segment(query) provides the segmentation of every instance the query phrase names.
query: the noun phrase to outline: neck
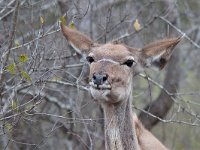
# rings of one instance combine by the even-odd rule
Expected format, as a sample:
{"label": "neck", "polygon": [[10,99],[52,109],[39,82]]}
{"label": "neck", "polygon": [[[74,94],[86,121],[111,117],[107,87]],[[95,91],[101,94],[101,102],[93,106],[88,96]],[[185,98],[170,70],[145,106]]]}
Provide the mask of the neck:
{"label": "neck", "polygon": [[135,128],[134,127],[132,114],[131,103],[131,98],[130,98],[125,101],[119,104],[103,104],[104,115],[105,121],[105,142],[106,150],[138,150],[138,142],[136,136]]}

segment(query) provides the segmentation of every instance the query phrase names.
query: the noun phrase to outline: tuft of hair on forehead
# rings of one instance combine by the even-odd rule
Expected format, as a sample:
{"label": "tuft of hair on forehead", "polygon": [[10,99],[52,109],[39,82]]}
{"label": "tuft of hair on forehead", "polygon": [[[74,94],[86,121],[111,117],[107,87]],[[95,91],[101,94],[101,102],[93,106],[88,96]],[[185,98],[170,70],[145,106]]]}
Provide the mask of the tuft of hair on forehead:
{"label": "tuft of hair on forehead", "polygon": [[126,54],[130,54],[130,51],[122,44],[118,44],[109,43],[105,44],[95,48],[93,48],[92,52],[98,54],[103,53],[104,55],[108,54],[109,55],[113,55],[111,54],[116,55],[123,55],[123,53]]}
{"label": "tuft of hair on forehead", "polygon": [[125,46],[117,44],[117,45],[109,43],[110,44],[106,44],[92,50],[89,54],[89,56],[90,56],[94,57],[96,61],[102,59],[111,59],[118,62],[122,61],[127,58],[125,57],[131,56],[131,53],[130,52]]}

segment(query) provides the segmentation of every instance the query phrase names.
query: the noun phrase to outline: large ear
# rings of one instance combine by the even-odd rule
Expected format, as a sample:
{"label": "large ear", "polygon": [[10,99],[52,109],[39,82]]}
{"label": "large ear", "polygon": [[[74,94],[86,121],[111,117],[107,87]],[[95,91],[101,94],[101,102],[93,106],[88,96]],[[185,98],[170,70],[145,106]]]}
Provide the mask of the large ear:
{"label": "large ear", "polygon": [[94,45],[92,40],[88,37],[82,33],[75,29],[72,29],[66,26],[62,23],[61,24],[61,29],[63,34],[68,41],[70,45],[74,48],[76,52],[80,54],[85,53],[89,53],[89,50],[90,52],[92,46]]}
{"label": "large ear", "polygon": [[159,70],[163,69],[164,67],[167,63],[171,56],[176,45],[180,42],[181,38],[182,37],[178,37],[178,38],[165,39],[163,40],[148,44],[148,45],[141,49],[141,56],[142,64],[146,67],[151,67],[155,68]]}

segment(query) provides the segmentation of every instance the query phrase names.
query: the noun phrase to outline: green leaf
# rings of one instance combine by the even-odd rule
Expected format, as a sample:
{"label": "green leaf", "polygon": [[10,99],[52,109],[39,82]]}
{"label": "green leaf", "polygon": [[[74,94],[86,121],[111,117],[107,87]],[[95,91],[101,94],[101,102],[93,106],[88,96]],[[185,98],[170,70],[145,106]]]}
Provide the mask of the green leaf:
{"label": "green leaf", "polygon": [[29,103],[25,106],[26,110],[28,110],[32,109],[34,105],[31,103]]}
{"label": "green leaf", "polygon": [[66,22],[65,16],[61,16],[60,19],[61,23],[64,25],[66,25],[67,21]]}
{"label": "green leaf", "polygon": [[20,45],[19,41],[16,40],[15,43],[16,48],[18,49]]}
{"label": "green leaf", "polygon": [[31,77],[27,74],[29,73],[27,73],[23,70],[21,70],[21,74],[26,80],[31,81],[32,81]]}
{"label": "green leaf", "polygon": [[74,22],[72,22],[69,24],[69,28],[74,29],[75,29],[75,25]]}
{"label": "green leaf", "polygon": [[11,104],[12,110],[15,110],[17,108],[17,104],[16,101],[12,100]]}
{"label": "green leaf", "polygon": [[20,63],[24,63],[30,58],[25,54],[21,54],[19,57],[19,59]]}
{"label": "green leaf", "polygon": [[16,64],[14,63],[11,64],[6,67],[6,69],[7,71],[12,74],[16,74]]}
{"label": "green leaf", "polygon": [[5,123],[5,128],[8,130],[12,129],[12,124],[9,123]]}
{"label": "green leaf", "polygon": [[52,79],[52,81],[61,81],[62,79],[62,77],[58,76],[54,76]]}
{"label": "green leaf", "polygon": [[39,18],[40,20],[40,24],[43,25],[44,23],[44,19],[41,15]]}

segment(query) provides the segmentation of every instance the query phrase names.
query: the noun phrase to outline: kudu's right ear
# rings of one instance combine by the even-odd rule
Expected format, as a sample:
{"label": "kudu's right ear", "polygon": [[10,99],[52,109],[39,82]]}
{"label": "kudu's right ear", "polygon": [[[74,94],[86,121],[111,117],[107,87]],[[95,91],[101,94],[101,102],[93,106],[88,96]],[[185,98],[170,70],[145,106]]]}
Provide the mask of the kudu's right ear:
{"label": "kudu's right ear", "polygon": [[90,52],[92,46],[94,46],[94,44],[92,40],[88,37],[82,33],[75,29],[72,29],[66,26],[62,23],[61,24],[61,29],[63,34],[66,38],[71,46],[74,48],[76,52],[80,54],[85,53],[89,53],[89,50]]}
{"label": "kudu's right ear", "polygon": [[141,51],[141,56],[143,60],[144,66],[147,67],[152,67],[158,70],[159,70],[163,69],[169,60],[173,52],[173,50],[178,43],[179,43],[182,38],[183,37],[177,37],[179,38],[174,38],[166,39],[151,43],[144,47]]}

